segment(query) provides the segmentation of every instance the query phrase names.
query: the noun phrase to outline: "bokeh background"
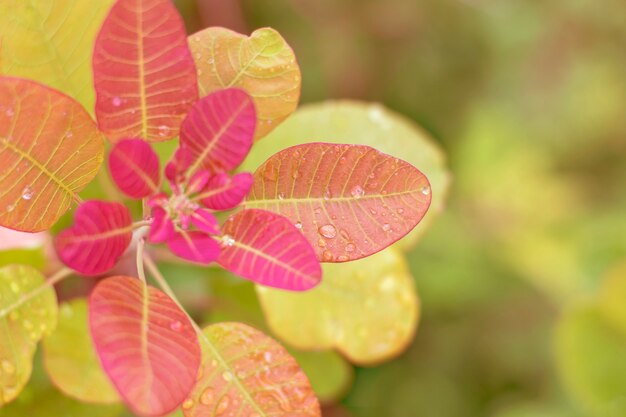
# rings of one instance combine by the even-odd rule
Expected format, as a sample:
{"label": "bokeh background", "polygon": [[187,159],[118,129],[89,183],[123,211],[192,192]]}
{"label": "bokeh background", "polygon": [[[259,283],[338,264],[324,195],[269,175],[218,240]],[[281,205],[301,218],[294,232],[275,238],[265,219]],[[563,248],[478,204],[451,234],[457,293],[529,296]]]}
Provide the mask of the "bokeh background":
{"label": "bokeh background", "polygon": [[[278,30],[294,48],[302,70],[302,104],[315,103],[331,99],[350,99],[381,103],[422,126],[421,136],[439,147],[446,160],[448,191],[407,254],[408,264],[421,300],[420,326],[410,347],[395,359],[375,366],[353,368],[337,356],[306,356],[307,371],[317,379],[321,391],[327,387],[325,417],[624,417],[626,408],[626,1],[614,0],[176,0],[190,33],[215,24],[246,33],[268,25]],[[231,278],[212,271],[212,282],[187,278],[207,273],[192,269],[176,284],[187,305],[203,306],[198,285],[209,285],[216,295],[207,320],[238,319],[264,327],[252,287],[233,285]],[[28,407],[29,394],[34,400],[40,392],[34,389],[12,409],[0,410],[0,416],[48,416]],[[68,401],[61,417],[82,417]],[[166,277],[181,275],[178,265],[165,266]],[[67,401],[43,396],[37,401]]]}

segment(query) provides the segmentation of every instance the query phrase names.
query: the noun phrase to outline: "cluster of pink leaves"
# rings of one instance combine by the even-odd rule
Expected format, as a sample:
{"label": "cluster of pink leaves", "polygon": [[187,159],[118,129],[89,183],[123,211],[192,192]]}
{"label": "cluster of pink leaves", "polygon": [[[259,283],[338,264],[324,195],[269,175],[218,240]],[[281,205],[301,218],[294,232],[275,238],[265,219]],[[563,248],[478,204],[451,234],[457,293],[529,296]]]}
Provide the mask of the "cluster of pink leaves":
{"label": "cluster of pink leaves", "polygon": [[[422,219],[430,203],[430,187],[425,176],[409,164],[364,146],[314,143],[286,149],[268,160],[254,173],[233,173],[253,146],[257,119],[254,101],[244,90],[231,88],[219,90],[199,99],[195,64],[189,49],[182,20],[169,0],[117,0],[100,30],[94,49],[93,68],[97,98],[95,112],[99,128],[113,144],[107,163],[113,182],[128,198],[144,200],[144,218],[134,222],[128,208],[120,202],[86,201],[74,213],[74,224],[56,236],[54,245],[63,263],[85,276],[100,276],[110,271],[135,242],[146,240],[152,244],[166,244],[171,252],[184,260],[205,265],[214,262],[242,277],[264,285],[295,291],[309,290],[320,282],[322,273],[320,262],[342,262],[358,259],[380,251],[405,235]],[[90,297],[90,327],[96,349],[106,372],[128,405],[138,414],[158,417],[178,408],[192,392],[201,362],[201,350],[192,324],[184,312],[168,295],[134,278],[119,275],[101,281]],[[167,140],[179,137],[179,147],[164,168],[149,142]],[[216,212],[230,211],[226,221],[220,225]]]}

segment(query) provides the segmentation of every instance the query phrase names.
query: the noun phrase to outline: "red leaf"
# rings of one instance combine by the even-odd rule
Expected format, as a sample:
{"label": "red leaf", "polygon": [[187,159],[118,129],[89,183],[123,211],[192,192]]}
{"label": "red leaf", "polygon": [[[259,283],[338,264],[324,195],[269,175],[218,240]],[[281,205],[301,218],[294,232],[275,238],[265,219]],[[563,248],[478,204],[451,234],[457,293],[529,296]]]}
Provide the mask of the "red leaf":
{"label": "red leaf", "polygon": [[322,273],[320,265],[316,258],[314,250],[297,228],[285,217],[263,210],[252,209],[241,211],[232,216],[225,224],[223,228],[224,235],[223,240],[224,246],[218,260],[223,267],[243,277],[263,285],[297,291],[302,291],[312,288],[320,282]]}
{"label": "red leaf", "polygon": [[187,44],[183,21],[170,0],[117,0],[101,28],[95,43],[93,62],[96,96],[96,114],[100,128],[114,142],[125,137],[140,137],[148,141],[163,141],[177,136],[181,122],[193,102],[198,99],[196,68]]}
{"label": "red leaf", "polygon": [[174,237],[175,233],[174,226],[165,209],[161,207],[154,207],[152,210],[153,220],[150,227],[149,240],[152,243],[162,243]]}
{"label": "red leaf", "polygon": [[253,184],[253,178],[251,174],[247,173],[241,173],[237,174],[232,177],[225,173],[220,173],[211,178],[205,187],[204,191],[194,198],[200,201],[208,208],[215,210],[229,210],[238,206],[248,194]]}
{"label": "red leaf", "polygon": [[172,411],[181,404],[194,385],[201,360],[201,351],[196,334],[188,318],[172,299],[157,289],[146,285],[138,279],[125,276],[115,276],[101,281],[92,292],[89,302],[89,320],[92,337],[103,368],[125,401],[135,413],[144,416],[162,416]]}
{"label": "red leaf", "polygon": [[139,139],[126,139],[116,144],[113,148],[109,156],[109,167],[112,178],[120,190],[129,196],[138,199],[146,197],[157,192],[160,179],[160,170],[158,157],[152,148],[149,144]]}
{"label": "red leaf", "polygon": [[327,262],[341,262],[363,258],[384,249],[404,236],[418,224],[430,206],[431,190],[428,180],[420,171],[408,163],[380,152],[367,146],[311,143],[296,146],[286,149],[269,158],[254,174],[254,185],[245,204],[246,207],[266,209],[284,215],[297,225],[314,247],[320,260]]}
{"label": "red leaf", "polygon": [[104,273],[114,266],[121,255],[125,252],[132,238],[132,220],[128,209],[120,203],[98,201],[92,200],[80,205],[75,213],[73,226],[60,233],[55,239],[55,248],[61,260],[68,266],[84,275],[96,275]]}
{"label": "red leaf", "polygon": [[201,231],[210,234],[219,234],[219,226],[218,222],[216,218],[210,211],[202,209],[196,209],[191,216],[191,223],[197,228]]}
{"label": "red leaf", "polygon": [[167,242],[168,246],[173,253],[182,258],[190,261],[202,264],[209,264],[218,258],[220,251],[219,244],[211,237],[203,232],[195,231],[178,231],[174,237],[170,238]]}
{"label": "red leaf", "polygon": [[213,173],[229,171],[238,166],[248,154],[253,142],[256,123],[256,111],[252,100],[249,95],[242,90],[231,88],[217,91],[196,102],[181,125],[180,138],[181,147],[189,150],[193,157],[193,162],[188,168],[188,172],[193,173],[202,168],[206,169]]}

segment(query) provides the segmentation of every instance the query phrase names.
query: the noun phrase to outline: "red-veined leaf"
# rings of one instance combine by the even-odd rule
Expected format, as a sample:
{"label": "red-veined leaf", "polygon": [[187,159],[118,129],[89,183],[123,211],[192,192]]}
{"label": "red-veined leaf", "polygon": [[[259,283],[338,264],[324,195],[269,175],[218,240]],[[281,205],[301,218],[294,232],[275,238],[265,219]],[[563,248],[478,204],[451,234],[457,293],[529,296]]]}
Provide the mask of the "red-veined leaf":
{"label": "red-veined leaf", "polygon": [[191,216],[191,223],[198,229],[203,232],[210,234],[219,234],[219,224],[215,215],[211,212],[207,210],[203,209],[196,209]]}
{"label": "red-veined leaf", "polygon": [[297,225],[314,247],[320,260],[326,262],[341,262],[363,258],[379,251],[397,241],[413,229],[424,216],[429,207],[431,199],[431,189],[427,178],[417,169],[408,163],[380,152],[367,146],[311,143],[296,146],[286,149],[269,158],[256,172],[254,185],[245,204],[246,207],[266,209],[284,215]]}
{"label": "red-veined leaf", "polygon": [[198,195],[193,198],[199,200],[207,207],[214,210],[229,210],[236,207],[242,202],[249,192],[253,183],[253,178],[251,174],[247,173],[239,173],[231,177],[231,176],[225,173],[220,173],[210,178],[204,190]]}
{"label": "red-veined leaf", "polygon": [[177,408],[189,394],[195,382],[201,359],[201,351],[196,334],[188,318],[172,299],[158,289],[148,286],[138,279],[124,276],[116,276],[100,282],[93,291],[89,301],[89,320],[92,337],[103,367],[122,397],[134,412],[143,416],[159,416],[167,414]]}
{"label": "red-veined leaf", "polygon": [[175,235],[175,231],[174,226],[165,209],[161,207],[154,207],[152,210],[153,221],[150,227],[149,236],[149,241],[152,243],[161,243],[166,241]]}
{"label": "red-veined leaf", "polygon": [[320,264],[316,258],[314,250],[297,228],[287,219],[280,215],[262,210],[254,209],[239,211],[228,219],[223,227],[223,246],[218,262],[225,268],[236,274],[263,285],[297,291],[302,291],[312,288],[320,282],[322,273]]}
{"label": "red-veined leaf", "polygon": [[78,103],[66,95],[31,81],[14,78],[0,78],[0,225],[16,230],[32,232],[47,230],[68,210],[73,201],[78,199],[77,195],[95,176],[102,162],[104,149],[103,137],[90,117]]}
{"label": "red-veined leaf", "polygon": [[182,258],[190,261],[202,264],[210,264],[218,258],[220,251],[220,246],[212,237],[203,232],[195,231],[177,231],[177,233],[167,241],[168,246],[173,253]]}
{"label": "red-veined leaf", "polygon": [[109,167],[110,173],[114,181],[120,190],[129,196],[137,199],[144,198],[157,192],[160,180],[160,171],[159,160],[157,155],[149,144],[140,139],[127,139],[119,142],[112,149],[109,156]]}
{"label": "red-veined leaf", "polygon": [[206,327],[204,331],[203,347],[205,352],[203,364],[199,374],[199,378],[189,398],[181,406],[186,417],[235,416],[260,417],[264,416],[287,417],[321,417],[320,407],[307,378],[296,362],[282,346],[261,332],[241,323],[220,323]]}
{"label": "red-veined leaf", "polygon": [[81,205],[76,211],[73,225],[55,237],[55,247],[60,259],[68,266],[84,275],[96,275],[104,273],[114,267],[118,259],[125,251],[130,243],[132,236],[132,220],[128,209],[120,203],[91,200]]}
{"label": "red-veined leaf", "polygon": [[199,169],[206,169],[213,173],[229,171],[238,166],[243,160],[252,146],[256,123],[256,113],[253,102],[249,95],[242,90],[232,88],[214,92],[196,102],[181,125],[180,138],[181,147],[191,152],[193,163],[188,167],[188,172],[194,173]]}
{"label": "red-veined leaf", "polygon": [[191,104],[198,99],[196,69],[187,44],[183,21],[170,0],[118,0],[103,23],[95,43],[93,63],[96,94],[96,114],[100,128],[113,142],[125,137],[140,137],[148,141],[163,141],[177,136],[180,124]]}

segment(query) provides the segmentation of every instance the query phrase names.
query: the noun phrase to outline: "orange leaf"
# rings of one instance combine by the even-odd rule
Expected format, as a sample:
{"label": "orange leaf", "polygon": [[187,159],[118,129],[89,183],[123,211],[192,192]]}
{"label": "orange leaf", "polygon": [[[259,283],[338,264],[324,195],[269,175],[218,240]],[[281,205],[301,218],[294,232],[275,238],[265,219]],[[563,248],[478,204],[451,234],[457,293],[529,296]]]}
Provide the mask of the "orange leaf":
{"label": "orange leaf", "polygon": [[268,27],[254,31],[249,37],[224,28],[212,27],[203,30],[189,37],[189,44],[198,68],[198,79],[201,97],[222,88],[237,87],[242,89],[252,96],[257,110],[258,120],[255,138],[259,139],[265,136],[296,109],[300,97],[301,83],[301,74],[293,51],[277,31]]}
{"label": "orange leaf", "polygon": [[13,78],[0,78],[0,225],[22,231],[35,232],[49,229],[70,206],[73,200],[78,200],[77,192],[83,189],[95,176],[102,162],[104,149],[103,138],[92,119],[76,101],[57,91],[28,80]]}
{"label": "orange leaf", "polygon": [[321,416],[320,407],[307,378],[296,362],[282,346],[261,332],[241,323],[220,323],[206,327],[204,331],[205,360],[198,376],[198,380],[189,398],[183,403],[182,408],[186,417],[224,416],[234,415],[253,417],[273,416],[278,417],[311,417]]}
{"label": "orange leaf", "polygon": [[413,229],[424,216],[431,202],[431,189],[427,178],[409,163],[382,153],[368,146],[310,143],[286,149],[269,158],[256,172],[254,185],[245,204],[246,208],[259,208],[279,213],[288,218],[300,229],[315,249],[321,262],[343,262],[363,258],[379,251],[397,241]]}

